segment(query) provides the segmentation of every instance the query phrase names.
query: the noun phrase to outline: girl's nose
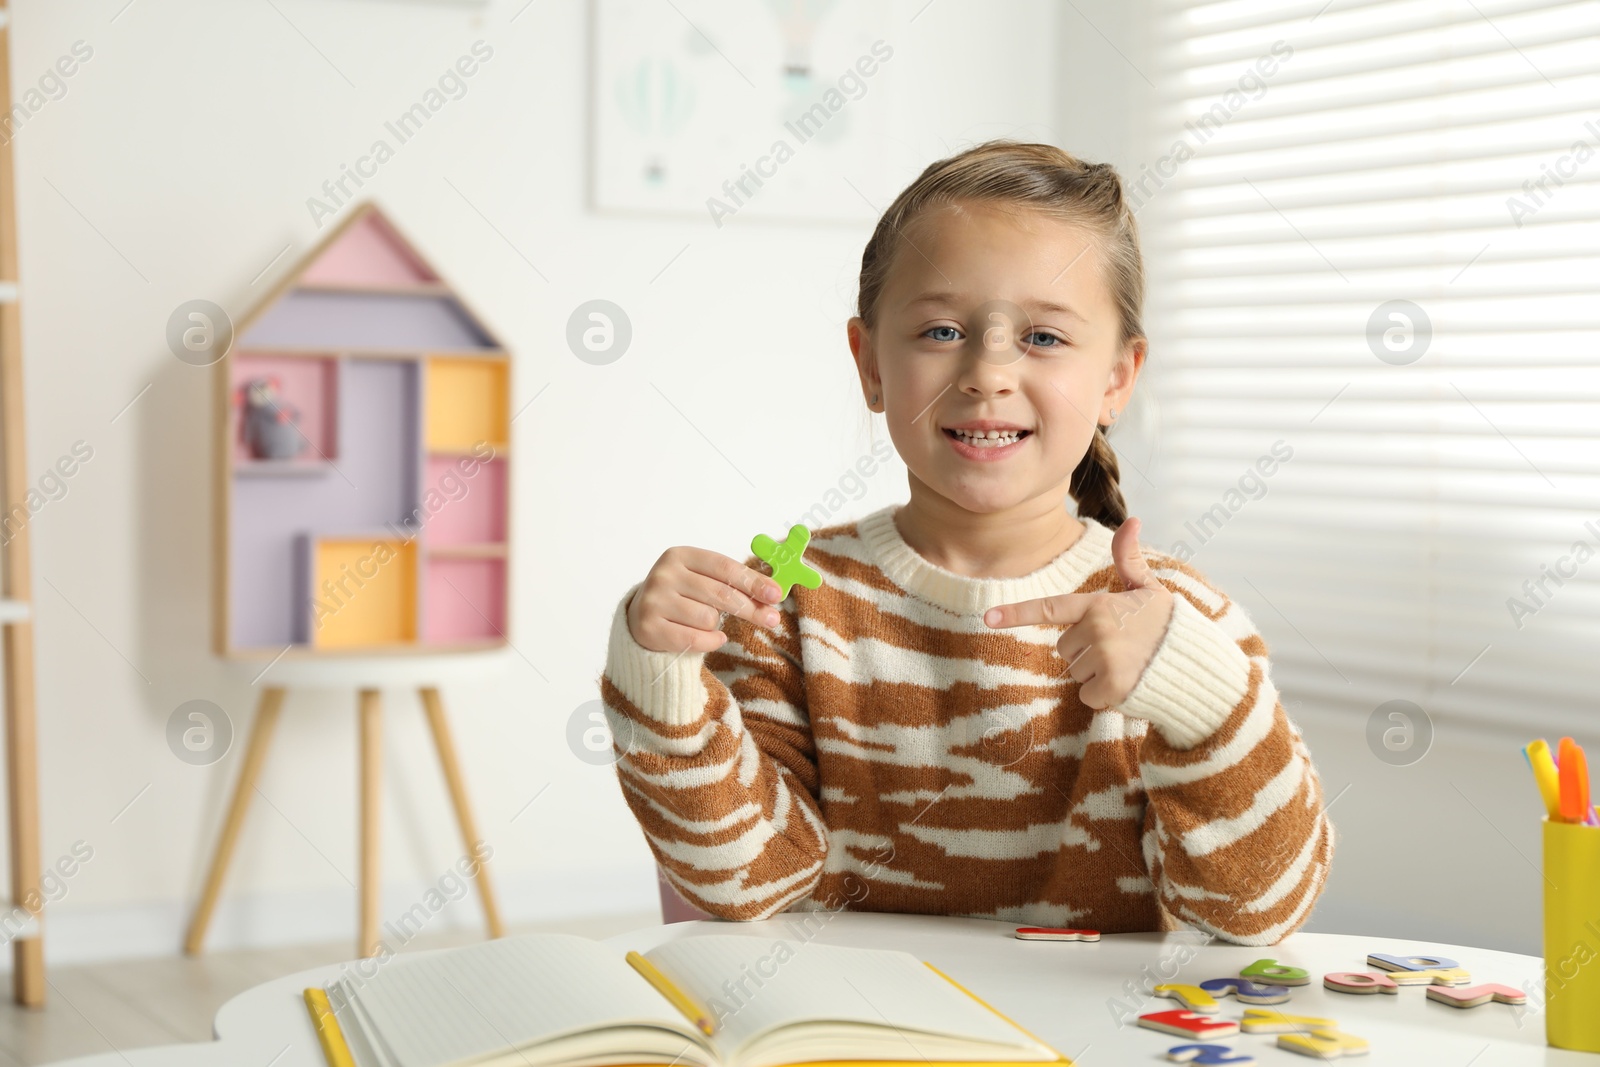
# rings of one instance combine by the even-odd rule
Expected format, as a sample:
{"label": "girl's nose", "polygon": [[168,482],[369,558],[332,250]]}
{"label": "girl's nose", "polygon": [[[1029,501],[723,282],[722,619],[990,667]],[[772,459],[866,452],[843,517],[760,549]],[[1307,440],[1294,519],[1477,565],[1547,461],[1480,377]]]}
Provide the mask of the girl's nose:
{"label": "girl's nose", "polygon": [[1021,354],[1012,340],[1003,345],[984,343],[981,338],[976,338],[967,346],[957,384],[963,393],[973,396],[1003,396],[1015,391],[1018,369],[1021,365]]}

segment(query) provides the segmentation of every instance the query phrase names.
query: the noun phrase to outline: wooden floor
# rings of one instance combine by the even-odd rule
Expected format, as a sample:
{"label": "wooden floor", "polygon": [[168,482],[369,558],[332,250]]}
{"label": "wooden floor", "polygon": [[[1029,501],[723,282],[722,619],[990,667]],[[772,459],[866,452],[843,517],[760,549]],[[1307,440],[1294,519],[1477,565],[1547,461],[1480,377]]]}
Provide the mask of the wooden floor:
{"label": "wooden floor", "polygon": [[[194,959],[179,955],[48,969],[48,1004],[41,1010],[22,1009],[9,1002],[9,979],[1,979],[7,1001],[0,1009],[0,1067],[43,1064],[66,1058],[146,1046],[211,1040],[211,1019],[222,1004],[247,988],[296,971],[353,958],[354,938],[338,942],[268,949],[215,952]],[[509,934],[560,931],[598,939],[661,922],[659,911],[600,917],[549,925],[513,927]],[[468,943],[482,938],[478,930],[417,935],[401,953]]]}

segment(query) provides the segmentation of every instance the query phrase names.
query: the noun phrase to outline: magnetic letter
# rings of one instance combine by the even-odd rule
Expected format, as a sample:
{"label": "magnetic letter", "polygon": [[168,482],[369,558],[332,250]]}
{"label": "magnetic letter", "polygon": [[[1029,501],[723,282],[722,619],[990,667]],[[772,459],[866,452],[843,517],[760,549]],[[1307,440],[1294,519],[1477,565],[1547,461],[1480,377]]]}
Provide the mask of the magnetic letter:
{"label": "magnetic letter", "polygon": [[1399,986],[1389,975],[1375,972],[1331,972],[1325,975],[1323,982],[1325,988],[1345,993],[1362,994],[1382,993],[1389,994],[1398,994]]}
{"label": "magnetic letter", "polygon": [[1305,969],[1278,964],[1275,959],[1268,958],[1256,961],[1240,971],[1240,977],[1283,986],[1305,985],[1310,981],[1309,972]]}
{"label": "magnetic letter", "polygon": [[1239,1032],[1239,1023],[1230,1020],[1220,1019],[1184,1010],[1171,1010],[1163,1012],[1141,1015],[1138,1019],[1139,1026],[1183,1037],[1188,1037],[1202,1040],[1232,1036]]}

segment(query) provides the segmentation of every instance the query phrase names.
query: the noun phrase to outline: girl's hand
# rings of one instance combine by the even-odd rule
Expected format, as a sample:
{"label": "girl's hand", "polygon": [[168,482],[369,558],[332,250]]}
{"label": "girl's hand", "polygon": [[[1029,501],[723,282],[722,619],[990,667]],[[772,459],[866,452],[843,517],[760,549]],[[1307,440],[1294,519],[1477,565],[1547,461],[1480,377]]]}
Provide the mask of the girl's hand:
{"label": "girl's hand", "polygon": [[985,613],[985,623],[994,628],[1046,624],[1068,624],[1068,629],[1057,644],[1058,652],[1068,663],[1068,674],[1081,684],[1079,697],[1086,706],[1098,710],[1118,705],[1132,692],[1162,640],[1173,610],[1173,593],[1154,578],[1138,547],[1139,520],[1131,517],[1116,530],[1111,548],[1116,570],[1127,587],[1127,591],[1064,594],[995,607]]}
{"label": "girl's hand", "polygon": [[662,554],[627,608],[630,635],[644,648],[659,652],[709,652],[721,646],[728,638],[719,629],[724,614],[737,616],[760,626],[776,627],[780,620],[777,610],[768,606],[779,601],[779,586],[772,578],[719,553],[691,547],[672,547]]}

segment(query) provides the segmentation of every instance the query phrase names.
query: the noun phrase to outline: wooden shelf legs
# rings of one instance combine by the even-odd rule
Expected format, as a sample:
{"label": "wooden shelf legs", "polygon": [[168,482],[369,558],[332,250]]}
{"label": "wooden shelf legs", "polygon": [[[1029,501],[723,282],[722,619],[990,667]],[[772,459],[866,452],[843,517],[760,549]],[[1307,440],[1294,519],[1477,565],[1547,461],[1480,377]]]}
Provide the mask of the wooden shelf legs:
{"label": "wooden shelf legs", "polygon": [[379,844],[382,799],[381,700],[379,690],[365,688],[359,692],[359,742],[360,848],[358,953],[365,959],[379,954],[382,905],[382,883]]}
{"label": "wooden shelf legs", "polygon": [[467,854],[478,860],[476,880],[490,938],[504,937],[504,929],[496,897],[487,869],[487,859],[478,855],[479,836],[466,792],[463,778],[445,715],[443,704],[437,689],[425,687],[419,691],[450,794]]}
{"label": "wooden shelf legs", "polygon": [[[357,953],[364,958],[378,955],[381,950],[382,889],[381,860],[382,755],[382,698],[378,689],[364,688],[358,691],[358,720],[359,870],[358,885],[359,907]],[[240,774],[184,944],[185,953],[199,955],[260,774],[285,695],[282,687],[263,689]],[[504,936],[504,926],[485,860],[479,854],[480,839],[438,689],[426,686],[419,692],[467,854],[478,861],[476,880],[490,938]]]}
{"label": "wooden shelf legs", "polygon": [[270,741],[285,695],[285,689],[268,687],[262,691],[240,773],[212,859],[201,897],[193,914],[184,945],[187,955],[199,955],[244,820],[251,803]]}

